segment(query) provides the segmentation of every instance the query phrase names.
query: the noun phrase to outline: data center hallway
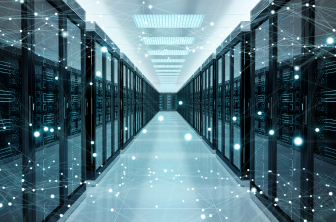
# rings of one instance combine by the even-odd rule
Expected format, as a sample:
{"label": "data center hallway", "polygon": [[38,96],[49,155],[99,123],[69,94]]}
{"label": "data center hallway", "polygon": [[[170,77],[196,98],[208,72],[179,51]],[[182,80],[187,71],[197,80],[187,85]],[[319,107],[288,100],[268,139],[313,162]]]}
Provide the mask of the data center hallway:
{"label": "data center hallway", "polygon": [[[85,199],[67,219],[68,222],[79,221],[121,221],[153,222],[210,221],[245,221],[270,221],[250,197],[247,187],[240,187],[231,175],[216,159],[216,155],[212,154],[199,137],[177,112],[159,112],[145,128],[146,134],[142,131],[126,151],[104,177],[96,187],[88,187]],[[191,140],[185,140],[186,133],[191,135]],[[162,115],[163,121],[159,120]]]}

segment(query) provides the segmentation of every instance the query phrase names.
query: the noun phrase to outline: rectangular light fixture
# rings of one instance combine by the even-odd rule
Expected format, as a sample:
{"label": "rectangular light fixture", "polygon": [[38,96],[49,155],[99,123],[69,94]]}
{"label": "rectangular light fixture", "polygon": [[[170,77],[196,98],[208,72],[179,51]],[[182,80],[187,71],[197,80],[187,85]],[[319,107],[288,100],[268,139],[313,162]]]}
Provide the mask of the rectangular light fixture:
{"label": "rectangular light fixture", "polygon": [[144,37],[143,39],[143,43],[146,45],[191,45],[194,43],[195,37]]}
{"label": "rectangular light fixture", "polygon": [[179,73],[157,73],[157,76],[179,76]]}
{"label": "rectangular light fixture", "polygon": [[179,73],[182,71],[180,70],[155,70],[155,72],[160,72],[171,73],[175,73],[175,72]]}
{"label": "rectangular light fixture", "polygon": [[148,50],[148,55],[188,55],[189,53],[189,51],[187,50]]}
{"label": "rectangular light fixture", "polygon": [[138,28],[199,28],[201,25],[205,16],[206,15],[168,15],[158,14],[154,15],[146,14],[142,14],[140,15],[132,15],[133,18],[135,23]]}
{"label": "rectangular light fixture", "polygon": [[187,60],[185,59],[151,59],[151,62],[156,63],[162,63],[160,62],[165,63],[183,63]]}
{"label": "rectangular light fixture", "polygon": [[181,68],[179,69],[183,68],[183,65],[154,65],[155,70],[157,68]]}

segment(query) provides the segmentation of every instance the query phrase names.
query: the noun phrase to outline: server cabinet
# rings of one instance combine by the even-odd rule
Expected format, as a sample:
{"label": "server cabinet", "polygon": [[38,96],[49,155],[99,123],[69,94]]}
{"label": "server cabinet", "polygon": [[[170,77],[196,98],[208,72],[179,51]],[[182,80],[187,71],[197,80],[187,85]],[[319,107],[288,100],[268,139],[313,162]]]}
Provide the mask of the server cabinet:
{"label": "server cabinet", "polygon": [[[276,70],[276,80],[271,80],[277,83],[272,85],[276,87],[271,92],[278,92],[270,95],[270,118],[275,119],[268,134],[272,134],[273,127],[275,128],[276,140],[276,163],[271,163],[275,165],[277,174],[276,181],[276,188],[277,207],[293,221],[301,221],[300,210],[300,200],[296,198],[301,194],[301,191],[294,188],[301,187],[301,165],[301,152],[302,144],[297,143],[298,140],[303,140],[304,136],[303,126],[304,122],[304,115],[306,103],[304,94],[303,82],[305,78],[301,72],[303,62],[301,58],[302,52],[301,53],[302,45],[300,40],[302,37],[302,0],[291,0],[279,9],[273,18],[277,23],[277,30],[271,30],[272,34],[277,36],[273,40],[277,46],[276,51],[277,56],[276,67],[271,71]],[[290,201],[292,206],[287,206]]]}
{"label": "server cabinet", "polygon": [[257,188],[256,196],[266,205],[271,203],[274,207],[273,213],[281,220],[301,221],[305,211],[302,206],[310,204],[306,200],[297,197],[305,196],[303,174],[305,163],[302,162],[306,148],[302,141],[306,138],[305,116],[307,112],[306,82],[307,78],[302,71],[305,63],[302,57],[303,46],[301,39],[305,39],[302,11],[306,4],[300,0],[280,1],[275,4],[267,3],[263,9],[257,6],[251,13],[252,29],[252,57],[254,61],[251,67],[251,79],[252,103],[254,102],[251,109],[252,118],[251,147],[251,154],[252,158],[251,165],[251,186]]}
{"label": "server cabinet", "polygon": [[[28,124],[24,124],[27,113],[24,108],[27,104],[25,82],[29,77],[24,75],[28,73],[29,67],[23,65],[28,60],[28,48],[22,47],[28,45],[27,39],[20,44],[20,40],[27,36],[27,28],[22,21],[21,17],[27,12],[27,8],[21,11],[21,4],[17,2],[0,2],[0,13],[7,19],[0,22],[0,27],[3,34],[0,37],[1,54],[0,61],[1,72],[0,79],[0,165],[1,169],[0,174],[0,180],[2,183],[2,189],[0,190],[1,202],[2,207],[0,211],[1,218],[5,221],[24,221],[23,209],[24,210],[22,203],[25,201],[29,201],[29,197],[22,192],[22,188],[28,188],[27,184],[20,181],[24,178],[29,182],[27,171],[23,170],[30,165],[28,165],[31,155],[28,156],[27,150],[29,150],[29,141],[25,140],[30,133],[28,131]],[[21,26],[26,33],[20,33]],[[9,17],[17,18],[18,19],[8,20]],[[24,158],[27,154],[28,158]]]}
{"label": "server cabinet", "polygon": [[208,143],[213,149],[214,147],[213,140],[213,136],[217,134],[213,133],[217,130],[216,129],[214,122],[215,120],[214,116],[215,112],[214,107],[215,98],[216,94],[214,94],[214,73],[216,69],[216,56],[217,55],[213,54],[202,64],[203,70],[203,91],[203,95],[202,99],[204,103],[203,108],[204,108],[203,123],[203,135]]}
{"label": "server cabinet", "polygon": [[174,111],[178,110],[176,108],[177,105],[175,104],[177,103],[176,98],[176,94],[174,93],[160,93],[159,96],[159,110],[162,111]]}
{"label": "server cabinet", "polygon": [[122,72],[121,76],[123,84],[122,95],[122,117],[123,115],[122,127],[123,131],[122,136],[123,145],[122,147],[123,149],[128,145],[132,138],[132,129],[133,125],[132,120],[134,108],[133,104],[133,99],[134,95],[133,90],[134,67],[135,67],[133,63],[130,61],[126,55],[122,53],[120,63],[121,61]]}
{"label": "server cabinet", "polygon": [[195,126],[194,126],[196,130],[200,135],[201,133],[201,77],[200,72],[201,68],[199,68],[198,71],[196,71],[194,75],[195,93],[194,97],[195,101]]}
{"label": "server cabinet", "polygon": [[[334,128],[336,106],[335,101],[335,81],[336,63],[335,38],[336,16],[335,12],[336,8],[336,1],[326,1],[328,0],[316,1],[309,1],[309,5],[314,5],[315,7],[310,7],[303,11],[304,16],[307,16],[307,24],[309,22],[308,33],[313,33],[314,38],[310,37],[306,42],[309,47],[305,49],[305,61],[310,61],[310,63],[302,69],[306,71],[301,74],[312,77],[306,81],[315,84],[308,88],[308,112],[303,116],[304,122],[307,121],[307,142],[308,158],[306,159],[308,172],[315,172],[306,174],[310,182],[309,186],[304,188],[308,189],[307,195],[313,195],[313,200],[307,210],[310,212],[306,214],[309,221],[321,221],[325,222],[334,220],[335,211],[334,196],[336,192],[336,184],[334,178],[336,166],[335,143],[335,126]],[[308,141],[314,141],[311,145]]]}
{"label": "server cabinet", "polygon": [[113,76],[113,92],[112,97],[114,97],[114,105],[113,103],[114,109],[113,108],[114,114],[114,119],[113,128],[114,126],[113,135],[113,141],[114,139],[113,146],[113,155],[116,156],[120,150],[121,146],[121,132],[122,128],[121,117],[121,101],[120,97],[121,93],[121,88],[120,84],[121,84],[120,78],[121,80],[120,71],[120,51],[117,47],[117,49],[119,53],[114,56],[112,60]]}
{"label": "server cabinet", "polygon": [[220,132],[219,137],[224,139],[218,140],[217,153],[224,161],[237,175],[240,179],[244,180],[249,179],[249,175],[248,171],[249,167],[250,153],[249,141],[248,139],[250,131],[249,105],[250,97],[250,42],[250,22],[241,22],[224,41],[217,51],[218,77],[217,95],[221,98],[216,108],[217,117],[222,119],[216,122],[221,125],[217,127]]}
{"label": "server cabinet", "polygon": [[216,147],[219,152],[219,155],[223,155],[223,150],[224,152],[223,145],[224,140],[223,142],[224,135],[223,126],[224,122],[223,113],[224,107],[223,105],[224,103],[222,99],[223,97],[223,67],[224,69],[222,55],[218,55],[216,59],[217,66],[217,71],[215,72],[217,76],[217,86],[215,91],[216,95],[216,100],[215,113],[217,121],[216,126],[217,124],[216,139]]}
{"label": "server cabinet", "polygon": [[[116,127],[116,123],[114,120],[115,112],[113,116],[112,104],[114,104],[114,109],[118,109],[114,100],[116,96],[111,94],[115,92],[117,83],[116,82],[112,88],[112,61],[113,63],[113,74],[117,76],[118,68],[117,63],[120,50],[115,45],[112,41],[102,30],[96,23],[86,22],[86,33],[86,63],[87,67],[86,72],[86,105],[87,109],[86,122],[87,141],[86,164],[86,180],[95,180],[108,165],[110,164],[117,154],[116,152],[118,148],[112,144],[114,143],[118,143],[117,138],[112,139],[112,135],[115,135],[114,131]],[[115,82],[117,77],[113,77]],[[114,123],[112,127],[112,122]]]}

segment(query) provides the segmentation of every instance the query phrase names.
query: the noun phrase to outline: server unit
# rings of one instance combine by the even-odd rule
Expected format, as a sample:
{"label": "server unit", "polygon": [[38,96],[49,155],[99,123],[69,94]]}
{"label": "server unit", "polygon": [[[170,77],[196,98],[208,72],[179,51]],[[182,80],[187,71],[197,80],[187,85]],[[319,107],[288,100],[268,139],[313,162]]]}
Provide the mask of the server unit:
{"label": "server unit", "polygon": [[177,104],[177,100],[176,93],[160,93],[159,96],[159,110],[162,111],[176,111]]}
{"label": "server unit", "polygon": [[241,22],[223,42],[217,50],[217,67],[216,73],[218,77],[216,83],[217,95],[221,100],[217,99],[216,115],[219,120],[214,123],[218,123],[217,128],[217,138],[223,138],[224,141],[217,140],[217,150],[218,154],[230,167],[237,175],[242,180],[250,179],[248,175],[250,153],[249,140],[248,140],[250,129],[249,107],[250,95],[250,34],[250,22]]}

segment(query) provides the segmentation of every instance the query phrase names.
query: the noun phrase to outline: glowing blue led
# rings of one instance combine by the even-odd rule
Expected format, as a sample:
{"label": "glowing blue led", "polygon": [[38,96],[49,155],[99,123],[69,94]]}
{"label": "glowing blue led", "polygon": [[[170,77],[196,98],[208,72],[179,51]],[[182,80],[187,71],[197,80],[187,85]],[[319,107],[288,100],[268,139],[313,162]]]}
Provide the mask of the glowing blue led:
{"label": "glowing blue led", "polygon": [[269,135],[274,135],[275,131],[274,130],[270,130],[269,133]]}
{"label": "glowing blue led", "polygon": [[36,131],[34,133],[34,137],[36,137],[36,138],[40,136],[40,132]]}
{"label": "glowing blue led", "polygon": [[164,117],[163,116],[159,116],[158,120],[159,118],[159,121],[163,121]]}
{"label": "glowing blue led", "polygon": [[135,23],[138,28],[199,28],[201,25],[203,21],[205,15],[168,15],[170,14],[164,15],[142,14],[144,15],[132,15],[133,18]]}
{"label": "glowing blue led", "polygon": [[333,37],[329,37],[328,39],[327,37],[327,44],[333,44],[335,41]]}
{"label": "glowing blue led", "polygon": [[154,67],[155,69],[160,68],[181,68],[179,69],[183,68],[183,65],[154,65]]}
{"label": "glowing blue led", "polygon": [[178,73],[182,71],[180,70],[155,70],[155,72],[160,73],[176,73],[174,72]]}
{"label": "glowing blue led", "polygon": [[183,63],[187,60],[185,59],[151,59],[151,62],[156,63],[162,63],[160,62],[165,63]]}
{"label": "glowing blue led", "polygon": [[189,53],[189,51],[187,50],[148,50],[148,54],[151,55],[188,55]]}
{"label": "glowing blue led", "polygon": [[239,150],[240,148],[240,144],[235,144],[234,147],[235,150]]}
{"label": "glowing blue led", "polygon": [[179,101],[179,105],[182,105],[184,103],[181,101]]}
{"label": "glowing blue led", "polygon": [[143,43],[146,45],[191,45],[194,43],[195,37],[146,37],[143,39]]}
{"label": "glowing blue led", "polygon": [[260,111],[258,111],[258,115],[262,115],[262,112]]}
{"label": "glowing blue led", "polygon": [[294,144],[297,146],[301,146],[303,143],[303,139],[300,137],[295,137],[294,140]]}

